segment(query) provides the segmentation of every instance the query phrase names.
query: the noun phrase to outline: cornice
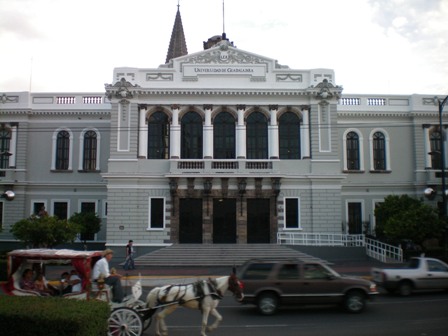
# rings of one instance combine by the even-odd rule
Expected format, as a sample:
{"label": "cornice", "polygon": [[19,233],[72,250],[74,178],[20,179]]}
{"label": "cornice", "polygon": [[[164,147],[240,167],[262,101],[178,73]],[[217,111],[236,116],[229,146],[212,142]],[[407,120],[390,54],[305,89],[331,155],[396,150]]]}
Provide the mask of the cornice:
{"label": "cornice", "polygon": [[53,118],[71,118],[96,119],[100,118],[103,119],[110,119],[111,112],[110,110],[96,111],[87,111],[71,110],[67,111],[53,110],[38,111],[34,110],[1,110],[1,117],[20,117],[30,119]]}

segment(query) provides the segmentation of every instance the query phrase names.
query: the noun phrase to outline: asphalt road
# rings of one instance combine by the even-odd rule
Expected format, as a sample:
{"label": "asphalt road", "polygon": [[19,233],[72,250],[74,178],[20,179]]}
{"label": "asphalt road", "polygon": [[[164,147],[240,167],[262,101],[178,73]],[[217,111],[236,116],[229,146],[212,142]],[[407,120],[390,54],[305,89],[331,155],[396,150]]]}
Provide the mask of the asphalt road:
{"label": "asphalt road", "polygon": [[[332,306],[310,307],[290,307],[279,310],[276,315],[267,317],[259,315],[254,306],[240,305],[231,297],[225,297],[220,303],[218,310],[224,319],[219,328],[207,335],[222,336],[245,336],[249,335],[264,336],[278,335],[285,336],[320,336],[324,335],[335,336],[375,336],[379,335],[408,336],[448,336],[448,292],[426,292],[403,298],[389,295],[379,295],[375,301],[371,302],[363,313],[354,315],[347,313],[338,307]],[[201,313],[197,311],[181,308],[166,318],[170,336],[179,336],[200,335]],[[153,319],[151,326],[144,332],[144,336],[155,335],[155,320]],[[213,317],[209,317],[209,324],[212,324]]]}

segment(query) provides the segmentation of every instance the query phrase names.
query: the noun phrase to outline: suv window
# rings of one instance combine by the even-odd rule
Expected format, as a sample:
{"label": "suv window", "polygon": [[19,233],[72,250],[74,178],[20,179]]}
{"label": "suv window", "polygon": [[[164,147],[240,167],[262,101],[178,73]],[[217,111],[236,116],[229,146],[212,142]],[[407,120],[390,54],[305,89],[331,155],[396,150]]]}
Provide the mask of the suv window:
{"label": "suv window", "polygon": [[278,279],[282,280],[286,280],[299,279],[299,272],[298,265],[296,264],[284,264],[279,271],[278,275]]}
{"label": "suv window", "polygon": [[325,268],[318,264],[307,264],[305,265],[304,266],[304,274],[306,279],[323,279],[327,278],[329,274]]}
{"label": "suv window", "polygon": [[250,264],[244,273],[242,277],[242,279],[246,279],[259,280],[266,279],[270,273],[274,265],[273,263],[252,263],[254,264]]}

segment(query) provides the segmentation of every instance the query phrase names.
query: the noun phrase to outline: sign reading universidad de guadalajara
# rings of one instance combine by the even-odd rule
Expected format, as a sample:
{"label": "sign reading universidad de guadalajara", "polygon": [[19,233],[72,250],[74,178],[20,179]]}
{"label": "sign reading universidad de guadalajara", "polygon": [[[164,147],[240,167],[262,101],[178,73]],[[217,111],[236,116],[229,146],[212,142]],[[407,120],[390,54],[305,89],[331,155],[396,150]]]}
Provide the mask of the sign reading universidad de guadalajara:
{"label": "sign reading universidad de guadalajara", "polygon": [[248,65],[240,65],[242,64],[234,65],[207,65],[189,64],[183,66],[183,72],[184,76],[193,77],[200,75],[247,75],[259,77],[260,76],[265,76],[266,72],[266,68],[265,65],[256,65],[252,64]]}

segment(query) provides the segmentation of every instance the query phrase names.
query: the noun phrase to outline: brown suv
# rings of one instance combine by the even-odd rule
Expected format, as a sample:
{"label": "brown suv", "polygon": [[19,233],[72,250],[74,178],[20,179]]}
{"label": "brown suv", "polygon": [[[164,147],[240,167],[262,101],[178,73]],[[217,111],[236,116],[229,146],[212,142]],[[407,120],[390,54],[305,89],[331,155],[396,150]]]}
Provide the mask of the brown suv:
{"label": "brown suv", "polygon": [[251,260],[247,262],[240,268],[239,277],[244,286],[244,298],[243,303],[255,304],[260,312],[265,315],[271,315],[275,313],[279,305],[296,304],[342,304],[346,310],[352,313],[360,313],[366,307],[366,300],[378,293],[375,283],[359,278],[342,276],[324,264],[317,262],[306,262],[298,260]]}

